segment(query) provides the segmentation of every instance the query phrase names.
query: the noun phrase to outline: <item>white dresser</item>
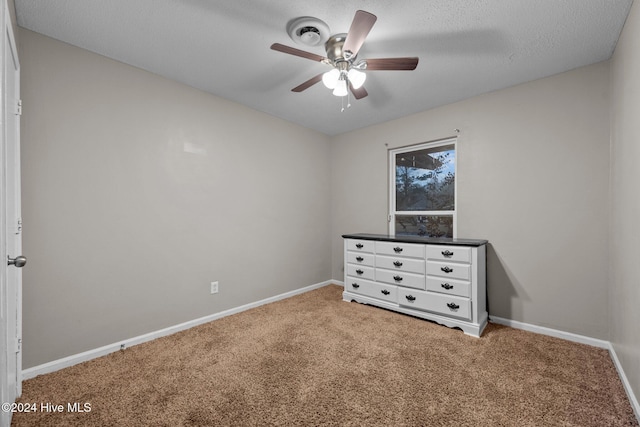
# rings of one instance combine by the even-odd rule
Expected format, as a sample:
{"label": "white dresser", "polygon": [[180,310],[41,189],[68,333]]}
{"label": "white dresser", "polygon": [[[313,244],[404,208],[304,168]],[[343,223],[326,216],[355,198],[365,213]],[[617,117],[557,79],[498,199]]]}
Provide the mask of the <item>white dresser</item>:
{"label": "white dresser", "polygon": [[486,297],[486,240],[439,238],[425,238],[410,236],[394,236],[370,234],[343,234],[345,268],[343,300],[369,304],[430,320],[449,327],[458,327],[467,334],[479,337],[487,324]]}

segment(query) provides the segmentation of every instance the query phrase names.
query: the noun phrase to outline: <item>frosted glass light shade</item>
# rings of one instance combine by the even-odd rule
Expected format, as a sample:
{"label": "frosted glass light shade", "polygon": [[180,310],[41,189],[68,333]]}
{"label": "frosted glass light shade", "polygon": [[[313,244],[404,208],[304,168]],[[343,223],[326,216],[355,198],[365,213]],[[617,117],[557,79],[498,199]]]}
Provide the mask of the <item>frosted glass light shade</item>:
{"label": "frosted glass light shade", "polygon": [[340,75],[340,72],[336,69],[335,68],[323,74],[322,80],[324,85],[328,88],[331,89],[335,89],[337,83]]}
{"label": "frosted glass light shade", "polygon": [[360,71],[353,68],[348,71],[348,78],[352,85],[354,89],[359,89],[364,83],[366,79],[366,73]]}
{"label": "frosted glass light shade", "polygon": [[333,95],[342,97],[347,95],[347,83],[346,79],[342,79],[338,80],[334,90]]}

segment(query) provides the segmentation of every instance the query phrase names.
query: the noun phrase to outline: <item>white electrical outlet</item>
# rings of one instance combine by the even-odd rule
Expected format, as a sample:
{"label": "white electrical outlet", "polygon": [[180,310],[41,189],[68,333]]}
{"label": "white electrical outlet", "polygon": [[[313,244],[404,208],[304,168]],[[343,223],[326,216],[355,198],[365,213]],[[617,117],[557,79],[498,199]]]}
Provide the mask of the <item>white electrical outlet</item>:
{"label": "white electrical outlet", "polygon": [[218,290],[219,282],[217,281],[213,282],[211,282],[211,289],[210,293],[213,294],[219,293],[218,292]]}

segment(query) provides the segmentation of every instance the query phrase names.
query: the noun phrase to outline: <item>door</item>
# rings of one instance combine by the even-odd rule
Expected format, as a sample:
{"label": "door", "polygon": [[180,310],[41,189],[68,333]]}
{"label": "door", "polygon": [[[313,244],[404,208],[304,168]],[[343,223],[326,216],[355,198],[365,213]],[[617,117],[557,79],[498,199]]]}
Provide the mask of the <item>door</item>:
{"label": "door", "polygon": [[[3,351],[0,357],[2,384],[0,385],[1,399],[2,403],[12,403],[21,393],[21,357],[22,275],[21,268],[26,262],[22,256],[22,242],[20,163],[20,144],[19,129],[21,109],[19,93],[19,64],[13,31],[7,7],[5,2],[1,23],[3,37],[2,54],[2,95],[1,136],[2,140],[0,186],[2,193],[0,211],[0,223],[2,237],[0,253],[1,258],[0,309],[1,336]],[[10,413],[1,412],[0,425],[9,425]]]}

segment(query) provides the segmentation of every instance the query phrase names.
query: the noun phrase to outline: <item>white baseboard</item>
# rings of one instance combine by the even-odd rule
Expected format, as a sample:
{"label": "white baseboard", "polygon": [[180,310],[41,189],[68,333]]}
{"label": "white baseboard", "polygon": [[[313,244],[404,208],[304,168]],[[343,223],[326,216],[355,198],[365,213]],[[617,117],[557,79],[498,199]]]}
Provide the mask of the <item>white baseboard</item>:
{"label": "white baseboard", "polygon": [[613,346],[610,342],[608,348],[612,359],[617,370],[633,409],[636,417],[640,424],[640,404],[634,393],[622,366],[618,358]]}
{"label": "white baseboard", "polygon": [[120,350],[129,347],[182,331],[205,323],[267,304],[281,300],[332,284],[343,284],[332,280],[326,281],[291,291],[258,301],[193,320],[135,337],[77,354],[69,356],[26,369],[22,370],[22,379],[25,380],[44,374],[49,373],[109,354]]}
{"label": "white baseboard", "polygon": [[609,349],[611,344],[608,341],[597,339],[585,336],[562,331],[508,319],[498,317],[491,315],[489,317],[491,322],[511,327],[517,329],[524,330],[536,333],[554,337],[578,343],[590,345],[595,347]]}
{"label": "white baseboard", "polygon": [[498,317],[490,315],[490,321],[494,323],[532,332],[567,340],[600,348],[603,348],[608,350],[621,380],[635,414],[636,418],[640,421],[640,405],[633,391],[626,375],[613,346],[609,341],[602,340],[544,327]]}

